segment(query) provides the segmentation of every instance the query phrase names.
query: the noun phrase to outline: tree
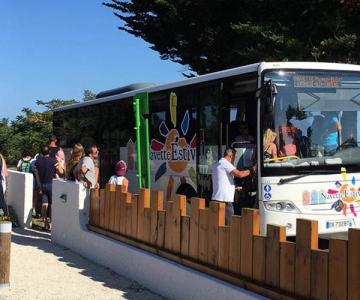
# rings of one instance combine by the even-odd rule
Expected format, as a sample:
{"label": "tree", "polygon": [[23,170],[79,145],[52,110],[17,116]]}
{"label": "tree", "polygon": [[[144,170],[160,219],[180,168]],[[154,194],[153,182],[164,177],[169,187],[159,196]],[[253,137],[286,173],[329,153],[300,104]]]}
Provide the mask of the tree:
{"label": "tree", "polygon": [[87,101],[96,99],[96,94],[94,93],[90,90],[86,89],[85,91],[84,89],[83,96],[83,101]]}
{"label": "tree", "polygon": [[141,38],[150,44],[152,49],[158,52],[162,59],[167,59],[189,66],[191,70],[200,74],[262,61],[296,60],[301,61],[325,61],[351,63],[360,63],[360,28],[359,24],[360,10],[359,0],[309,0],[305,1],[291,0],[218,0],[209,1],[197,0],[149,0],[143,1],[137,0],[127,1],[113,0],[102,4],[113,9],[116,16],[122,20],[119,29]]}
{"label": "tree", "polygon": [[32,152],[33,154],[38,153],[40,146],[48,142],[48,137],[52,132],[52,125],[53,117],[52,110],[59,107],[66,105],[78,103],[76,100],[66,100],[54,99],[49,101],[44,101],[40,100],[36,101],[38,106],[45,107],[45,111],[41,112],[36,112],[28,108],[23,108],[22,113],[9,123],[8,119],[1,120],[0,125],[0,152],[3,153],[9,165],[16,165],[18,159],[20,159],[22,151],[26,149]]}

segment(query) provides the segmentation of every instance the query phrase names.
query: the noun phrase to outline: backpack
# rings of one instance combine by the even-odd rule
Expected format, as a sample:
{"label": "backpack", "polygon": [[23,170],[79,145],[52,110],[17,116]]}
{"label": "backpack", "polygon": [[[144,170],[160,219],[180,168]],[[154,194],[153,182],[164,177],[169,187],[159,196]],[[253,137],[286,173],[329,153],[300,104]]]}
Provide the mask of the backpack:
{"label": "backpack", "polygon": [[22,159],[21,162],[20,166],[19,167],[19,171],[22,172],[26,173],[30,173],[31,169],[31,160],[27,160],[27,161]]}

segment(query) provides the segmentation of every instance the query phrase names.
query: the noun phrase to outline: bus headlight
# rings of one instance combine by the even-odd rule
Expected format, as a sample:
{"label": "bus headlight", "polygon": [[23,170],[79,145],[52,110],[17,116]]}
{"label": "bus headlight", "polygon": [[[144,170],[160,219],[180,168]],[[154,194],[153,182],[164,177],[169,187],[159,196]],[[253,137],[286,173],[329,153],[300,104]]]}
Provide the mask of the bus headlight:
{"label": "bus headlight", "polygon": [[296,206],[290,201],[264,201],[263,203],[266,209],[272,211],[283,212],[296,213],[300,213],[300,212]]}

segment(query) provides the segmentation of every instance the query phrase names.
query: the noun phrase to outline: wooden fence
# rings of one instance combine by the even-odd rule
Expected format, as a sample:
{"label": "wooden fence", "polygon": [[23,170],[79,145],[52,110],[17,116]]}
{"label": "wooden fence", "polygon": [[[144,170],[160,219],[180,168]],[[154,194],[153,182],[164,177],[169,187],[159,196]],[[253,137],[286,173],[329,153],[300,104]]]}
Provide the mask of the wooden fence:
{"label": "wooden fence", "polygon": [[243,209],[242,216],[232,216],[230,226],[225,226],[225,207],[223,203],[211,202],[209,207],[205,207],[205,200],[200,198],[191,198],[190,217],[186,213],[186,196],[176,195],[173,200],[166,203],[166,210],[164,210],[163,192],[145,190],[140,188],[139,195],[123,192],[121,186],[107,185],[106,190],[91,190],[89,229],[177,262],[274,299],[360,299],[360,229],[349,229],[349,240],[329,239],[329,249],[323,250],[318,249],[318,234],[317,221],[297,219],[296,243],[286,241],[286,231],[284,226],[267,225],[267,236],[259,235],[259,211],[254,209]]}

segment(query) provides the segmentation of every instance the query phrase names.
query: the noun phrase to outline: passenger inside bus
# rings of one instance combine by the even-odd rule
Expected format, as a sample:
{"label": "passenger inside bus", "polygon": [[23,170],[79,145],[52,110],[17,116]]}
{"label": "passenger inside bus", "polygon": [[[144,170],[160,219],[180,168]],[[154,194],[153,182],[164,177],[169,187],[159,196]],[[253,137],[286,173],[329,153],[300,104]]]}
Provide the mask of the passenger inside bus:
{"label": "passenger inside bus", "polygon": [[249,134],[249,128],[247,123],[243,121],[241,122],[239,122],[237,134],[234,140],[234,142],[244,143],[245,142],[250,143],[254,143],[255,140],[254,137]]}
{"label": "passenger inside bus", "polygon": [[264,161],[268,161],[272,160],[276,161],[277,157],[277,145],[276,147],[275,141],[277,136],[276,132],[269,128],[267,128],[264,133],[263,140],[263,155]]}

